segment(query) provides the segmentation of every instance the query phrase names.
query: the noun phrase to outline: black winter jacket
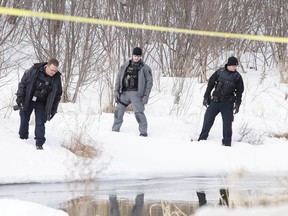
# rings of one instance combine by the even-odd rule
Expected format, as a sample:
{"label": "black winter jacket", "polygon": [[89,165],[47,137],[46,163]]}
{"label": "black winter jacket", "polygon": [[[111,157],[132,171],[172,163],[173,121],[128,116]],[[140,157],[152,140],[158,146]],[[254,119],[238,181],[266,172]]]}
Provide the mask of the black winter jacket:
{"label": "black winter jacket", "polygon": [[[33,94],[35,89],[35,84],[41,67],[43,67],[48,63],[46,62],[44,63],[38,63],[34,64],[31,68],[25,71],[20,83],[18,84],[17,97],[21,97],[24,99],[23,106],[23,110],[27,109],[27,108],[32,101]],[[51,118],[51,114],[55,114],[57,111],[58,105],[61,99],[62,91],[61,77],[61,73],[59,71],[52,77],[51,86],[51,90],[47,96],[45,112],[46,118],[49,121]]]}
{"label": "black winter jacket", "polygon": [[229,101],[234,102],[240,106],[242,99],[242,94],[244,90],[244,85],[242,77],[239,72],[235,71],[228,71],[227,69],[227,65],[225,65],[225,67],[219,69],[210,77],[206,91],[204,95],[204,98],[208,99],[209,101],[211,92],[212,91],[214,87],[215,89],[212,94],[213,98],[219,101]]}

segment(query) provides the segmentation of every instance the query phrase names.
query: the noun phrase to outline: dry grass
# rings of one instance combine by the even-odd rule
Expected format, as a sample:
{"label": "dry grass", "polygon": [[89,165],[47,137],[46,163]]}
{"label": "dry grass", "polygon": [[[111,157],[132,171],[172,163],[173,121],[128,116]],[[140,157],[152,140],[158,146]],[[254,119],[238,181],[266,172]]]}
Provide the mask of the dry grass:
{"label": "dry grass", "polygon": [[256,196],[246,196],[246,197],[239,195],[236,197],[230,199],[231,208],[233,208],[246,207],[251,208],[259,206],[275,206],[283,204],[287,204],[288,196],[287,194],[279,194],[278,196],[274,195]]}
{"label": "dry grass", "polygon": [[73,199],[67,202],[66,206],[65,206],[61,209],[65,211],[70,215],[68,216],[105,216],[105,215],[109,216],[109,202],[107,201],[99,201],[95,202],[92,197],[88,196],[84,196],[82,197]]}
{"label": "dry grass", "polygon": [[102,109],[103,112],[106,113],[114,113],[115,111],[115,107],[113,103],[111,106],[111,104],[107,106]]}
{"label": "dry grass", "polygon": [[[109,216],[110,205],[109,200],[93,200],[92,197],[87,196],[85,197],[77,198],[70,201],[62,209],[67,212],[71,216]],[[143,209],[141,216],[186,216],[190,215],[194,213],[197,207],[197,203],[186,202],[178,203],[155,201],[145,201]],[[119,210],[121,215],[126,216],[131,215],[131,211],[135,203],[133,201],[125,199],[118,200],[119,206]]]}
{"label": "dry grass", "polygon": [[93,129],[93,124],[95,120],[95,116],[94,118],[93,115],[87,115],[85,119],[79,118],[79,117],[77,113],[75,113],[75,117],[70,118],[66,122],[67,126],[67,130],[64,132],[65,138],[60,146],[68,150],[79,157],[84,158],[97,158],[101,155],[101,151],[95,147],[97,144],[95,140],[89,134],[89,130],[90,132],[92,127]]}
{"label": "dry grass", "polygon": [[81,143],[80,140],[77,139],[73,140],[72,140],[70,145],[61,144],[62,147],[67,149],[73,153],[74,154],[80,157],[89,158],[95,158],[99,156],[100,154],[99,149],[98,151],[95,147],[86,145]]}
{"label": "dry grass", "polygon": [[[198,202],[176,201],[178,202],[166,201],[153,201],[145,200],[144,205],[141,216],[189,216],[194,215],[196,210],[199,209]],[[95,200],[90,195],[85,197],[77,198],[72,200],[67,203],[67,206],[62,208],[65,211],[71,216],[109,216],[110,205],[109,200]],[[239,194],[230,198],[229,203],[230,203],[228,208],[250,207],[263,206],[270,206],[282,204],[286,204],[288,199],[288,193],[277,196],[273,195],[268,196],[266,195],[261,197],[257,196],[244,196]],[[134,201],[125,199],[118,200],[120,214],[126,216],[130,215],[134,205]],[[207,205],[215,206],[211,203]],[[219,203],[215,204],[216,207]]]}
{"label": "dry grass", "polygon": [[239,129],[239,133],[241,136],[238,140],[238,142],[246,142],[253,145],[259,145],[263,144],[264,131],[256,130],[250,127],[249,126],[247,122],[242,122]]}
{"label": "dry grass", "polygon": [[193,213],[197,207],[194,205],[190,203],[180,203],[166,202],[162,202],[160,203],[151,205],[149,211],[149,216],[159,216],[157,215],[166,216],[187,216]]}
{"label": "dry grass", "polygon": [[[101,110],[105,113],[114,113],[115,112],[115,108],[117,108],[113,105],[109,105]],[[126,111],[127,112],[133,112],[133,107],[131,104],[127,106]]]}
{"label": "dry grass", "polygon": [[228,180],[232,186],[234,184],[236,185],[229,190],[229,208],[249,207],[248,208],[260,206],[273,206],[287,203],[288,199],[288,177],[280,177],[276,179],[279,186],[279,190],[273,190],[269,191],[262,188],[258,189],[250,189],[242,190],[237,187],[236,188],[237,182],[241,181],[241,178],[245,177],[242,172],[241,172],[228,176]]}
{"label": "dry grass", "polygon": [[287,133],[279,134],[273,134],[273,137],[279,138],[283,138],[288,139],[288,131]]}
{"label": "dry grass", "polygon": [[80,136],[75,137],[71,137],[70,143],[69,144],[65,143],[61,145],[63,147],[67,149],[77,156],[85,158],[95,158],[100,156],[100,151],[98,150],[94,147],[83,143],[83,140],[80,134]]}

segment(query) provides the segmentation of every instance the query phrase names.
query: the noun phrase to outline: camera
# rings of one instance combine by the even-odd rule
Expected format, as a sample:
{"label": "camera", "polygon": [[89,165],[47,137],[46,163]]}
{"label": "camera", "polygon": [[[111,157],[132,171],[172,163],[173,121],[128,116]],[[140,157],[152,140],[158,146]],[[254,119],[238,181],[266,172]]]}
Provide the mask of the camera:
{"label": "camera", "polygon": [[23,109],[23,106],[15,105],[13,107],[14,112],[15,111]]}

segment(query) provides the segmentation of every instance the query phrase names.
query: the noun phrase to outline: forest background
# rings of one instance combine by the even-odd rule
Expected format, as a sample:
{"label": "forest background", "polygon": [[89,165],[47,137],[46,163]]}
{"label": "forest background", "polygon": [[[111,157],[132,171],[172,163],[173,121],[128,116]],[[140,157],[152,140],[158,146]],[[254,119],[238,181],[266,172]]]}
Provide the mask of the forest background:
{"label": "forest background", "polygon": [[[287,43],[277,43],[269,41],[260,41],[203,36],[179,33],[153,31],[103,25],[95,25],[82,23],[26,17],[0,14],[0,87],[5,103],[1,104],[0,111],[1,118],[8,118],[12,111],[11,107],[15,104],[15,90],[10,92],[5,102],[4,90],[13,85],[14,90],[24,71],[30,67],[35,62],[47,61],[51,56],[59,59],[63,85],[63,91],[62,103],[75,103],[83,100],[83,92],[91,87],[98,89],[95,101],[97,111],[111,112],[115,106],[113,92],[114,80],[119,67],[131,56],[131,51],[136,45],[144,49],[144,60],[153,70],[154,85],[153,94],[162,90],[160,79],[164,77],[170,77],[173,81],[173,104],[171,113],[178,115],[185,114],[189,111],[192,99],[186,93],[196,84],[192,82],[190,87],[186,85],[185,78],[192,78],[205,86],[209,73],[214,71],[225,62],[230,55],[234,55],[240,60],[239,71],[250,77],[254,75],[252,71],[258,71],[259,79],[259,84],[264,81],[270,71],[277,71],[280,83],[288,84],[288,56]],[[288,3],[284,0],[240,0],[236,1],[228,0],[172,0],[84,0],[80,1],[68,0],[59,0],[55,1],[47,0],[0,0],[0,7],[14,8],[42,12],[117,21],[175,28],[254,35],[274,36],[288,38]],[[254,137],[253,142],[258,144],[259,136]],[[287,101],[288,95],[287,90],[283,99]],[[276,97],[275,93],[270,91],[271,95]],[[283,122],[288,118],[283,115]]]}
{"label": "forest background", "polygon": [[[261,72],[263,79],[271,68],[278,68],[281,83],[288,83],[288,61],[287,44],[270,42],[202,36],[169,32],[162,32],[82,23],[16,16],[4,15],[0,14],[0,23],[1,27],[0,38],[0,87],[4,86],[11,80],[6,77],[12,71],[18,71],[18,74],[29,68],[32,62],[46,61],[51,57],[55,57],[61,62],[60,69],[62,76],[64,93],[61,102],[76,102],[79,94],[91,85],[99,87],[100,105],[99,110],[112,111],[114,104],[113,91],[114,79],[119,67],[131,54],[131,50],[136,46],[142,47],[144,51],[144,61],[153,68],[153,74],[155,81],[154,88],[160,88],[159,81],[161,76],[175,77],[174,90],[175,103],[180,100],[184,85],[184,80],[178,77],[197,77],[200,83],[205,83],[209,77],[206,71],[212,71],[218,68],[231,54],[240,59],[240,68],[245,72],[245,68],[257,69],[261,65]],[[241,0],[237,1],[227,0],[205,1],[193,0],[166,0],[162,1],[120,0],[85,0],[81,1],[65,0],[54,1],[44,0],[39,1],[27,0],[0,0],[0,6],[5,7],[92,18],[175,28],[257,35],[287,37],[288,23],[288,6],[284,0]]]}

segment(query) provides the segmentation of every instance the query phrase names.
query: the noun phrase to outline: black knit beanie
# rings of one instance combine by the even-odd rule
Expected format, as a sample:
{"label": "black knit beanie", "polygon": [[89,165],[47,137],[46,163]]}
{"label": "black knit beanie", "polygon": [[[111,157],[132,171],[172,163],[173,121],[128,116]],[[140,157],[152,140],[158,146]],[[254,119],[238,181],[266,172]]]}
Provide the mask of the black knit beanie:
{"label": "black knit beanie", "polygon": [[238,61],[236,57],[233,56],[228,58],[228,62],[227,65],[229,66],[233,65],[237,66],[238,65]]}
{"label": "black knit beanie", "polygon": [[142,55],[142,49],[138,47],[135,47],[133,50],[132,56],[133,55],[143,56]]}

